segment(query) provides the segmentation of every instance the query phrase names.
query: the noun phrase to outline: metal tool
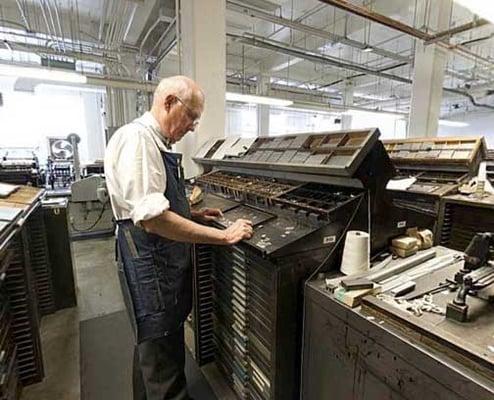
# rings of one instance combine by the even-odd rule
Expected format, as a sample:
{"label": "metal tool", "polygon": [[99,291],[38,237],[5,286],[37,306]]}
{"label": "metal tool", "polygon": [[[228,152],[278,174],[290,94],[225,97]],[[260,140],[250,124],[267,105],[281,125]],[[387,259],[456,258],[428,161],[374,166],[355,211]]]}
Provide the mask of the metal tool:
{"label": "metal tool", "polygon": [[436,249],[425,251],[402,262],[385,269],[369,275],[366,278],[375,282],[380,282],[386,279],[416,266],[435,257],[436,257]]}
{"label": "metal tool", "polygon": [[441,283],[436,287],[421,292],[412,294],[404,298],[407,299],[405,300],[411,301],[422,297],[426,295],[439,293],[443,291],[448,289],[451,291],[456,290],[458,286],[455,282],[447,280],[445,281],[447,282]]}
{"label": "metal tool", "polygon": [[463,268],[455,274],[455,281],[460,287],[455,299],[447,305],[446,317],[460,322],[464,322],[468,321],[468,306],[466,299],[468,295],[474,295],[480,290],[494,283],[494,269],[488,262],[490,255],[490,249],[494,244],[494,233],[477,233],[472,240],[465,251],[465,262]]}

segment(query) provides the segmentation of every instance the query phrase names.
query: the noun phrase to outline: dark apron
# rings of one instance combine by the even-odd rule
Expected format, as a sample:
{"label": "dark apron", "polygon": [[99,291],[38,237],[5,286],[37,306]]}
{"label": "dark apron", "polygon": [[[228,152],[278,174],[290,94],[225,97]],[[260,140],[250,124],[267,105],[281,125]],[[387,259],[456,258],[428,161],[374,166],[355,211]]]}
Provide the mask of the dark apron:
{"label": "dark apron", "polygon": [[[119,276],[125,301],[135,333],[137,343],[165,336],[181,328],[192,308],[192,283],[191,244],[173,241],[154,234],[147,233],[144,229],[135,226],[131,220],[118,221]],[[165,194],[170,203],[170,210],[185,218],[190,219],[190,210],[188,201],[186,197],[181,158],[181,154],[162,152],[167,179]]]}

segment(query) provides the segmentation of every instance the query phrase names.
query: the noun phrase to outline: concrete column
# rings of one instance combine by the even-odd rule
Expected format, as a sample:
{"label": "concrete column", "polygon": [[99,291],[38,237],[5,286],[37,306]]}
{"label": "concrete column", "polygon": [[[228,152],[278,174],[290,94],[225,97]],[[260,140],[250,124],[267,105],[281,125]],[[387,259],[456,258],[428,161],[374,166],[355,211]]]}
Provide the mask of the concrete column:
{"label": "concrete column", "polygon": [[[345,83],[345,87],[343,93],[343,106],[353,106],[354,102],[354,89],[355,85],[352,80],[347,80]],[[342,114],[341,130],[350,130],[352,127],[352,115],[346,114]]]}
{"label": "concrete column", "polygon": [[[269,136],[270,114],[270,106],[268,105],[259,104],[257,107],[257,130],[258,136]],[[256,90],[256,94],[262,96],[267,96],[269,92],[270,76],[261,74],[258,77],[257,87]]]}
{"label": "concrete column", "polygon": [[[431,45],[425,46],[422,41],[416,41],[411,104],[409,120],[408,137],[433,137],[437,136],[439,118],[443,92],[443,88],[445,69],[448,55],[446,51],[435,45]],[[431,16],[431,21],[435,21],[436,30],[440,31],[448,29],[452,0],[437,0],[437,4],[434,4],[433,11],[434,15]]]}
{"label": "concrete column", "polygon": [[[126,124],[138,117],[137,106],[137,90],[123,90],[124,104],[124,118]],[[137,61],[135,53],[134,54],[124,56],[122,61],[130,74],[130,78],[135,79],[141,79],[137,72]]]}
{"label": "concrete column", "polygon": [[200,167],[190,159],[200,146],[210,138],[225,136],[225,103],[226,81],[226,37],[225,14],[225,0],[182,0],[180,12],[181,48],[182,53],[181,60],[181,70],[183,74],[197,81],[205,93],[206,103],[199,127],[195,133],[190,133],[176,145],[177,151],[184,154],[183,164],[186,178],[193,177],[201,172]]}
{"label": "concrete column", "polygon": [[263,105],[259,104],[258,106],[257,104],[257,118],[258,136],[269,136],[270,114],[270,106],[268,105]]}
{"label": "concrete column", "polygon": [[92,162],[96,160],[102,160],[104,157],[105,141],[104,128],[104,124],[102,116],[101,99],[102,94],[82,92],[82,97],[84,105],[86,128],[88,134],[87,137],[87,159],[82,159],[81,162]]}

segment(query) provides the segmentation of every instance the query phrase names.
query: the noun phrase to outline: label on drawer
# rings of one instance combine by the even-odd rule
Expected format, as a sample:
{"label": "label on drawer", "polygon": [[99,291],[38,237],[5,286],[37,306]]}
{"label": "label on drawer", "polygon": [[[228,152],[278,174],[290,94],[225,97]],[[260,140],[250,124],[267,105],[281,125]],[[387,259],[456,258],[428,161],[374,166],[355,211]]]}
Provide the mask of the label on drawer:
{"label": "label on drawer", "polygon": [[323,239],[323,244],[328,244],[335,243],[336,241],[336,236],[334,235],[330,236],[325,236]]}

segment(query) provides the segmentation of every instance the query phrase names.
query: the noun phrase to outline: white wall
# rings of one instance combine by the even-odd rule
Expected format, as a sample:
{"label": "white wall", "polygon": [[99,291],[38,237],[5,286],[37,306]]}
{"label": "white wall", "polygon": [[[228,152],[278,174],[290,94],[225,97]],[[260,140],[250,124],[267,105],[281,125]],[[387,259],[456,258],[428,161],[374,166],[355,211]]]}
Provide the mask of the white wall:
{"label": "white wall", "polygon": [[257,109],[256,105],[246,104],[242,104],[227,102],[226,106],[225,121],[225,135],[228,136],[257,137]]}
{"label": "white wall", "polygon": [[44,162],[47,154],[47,136],[54,136],[66,137],[70,133],[76,133],[81,137],[80,154],[82,164],[98,158],[102,158],[104,153],[104,137],[103,122],[100,109],[102,98],[101,91],[84,91],[74,88],[42,84],[35,87],[35,92],[23,92],[14,90],[15,78],[2,78],[0,80],[0,90],[3,96],[3,105],[0,109],[0,147],[35,147],[39,148],[40,161]]}
{"label": "white wall", "polygon": [[439,126],[438,136],[442,137],[449,136],[484,136],[489,148],[494,148],[494,111],[485,111],[479,111],[446,118],[452,121],[467,122],[469,125],[465,127],[457,127]]}
{"label": "white wall", "polygon": [[362,112],[359,111],[354,113],[352,117],[352,129],[364,129],[376,127],[379,128],[381,134],[380,138],[381,140],[388,139],[396,139],[405,138],[407,133],[407,121],[404,119],[397,116],[385,114]]}
{"label": "white wall", "polygon": [[[274,136],[300,132],[328,132],[341,130],[341,124],[335,123],[336,118],[341,118],[341,114],[321,111],[304,110],[291,108],[270,107],[270,122],[269,135]],[[381,134],[381,139],[406,138],[407,121],[399,116],[364,112],[354,112],[352,116],[352,129],[365,129],[379,127]],[[257,106],[249,104],[242,104],[227,102],[225,131],[227,135],[239,135],[245,137],[257,137]]]}
{"label": "white wall", "polygon": [[337,116],[331,113],[315,111],[271,107],[270,122],[270,136],[274,136],[300,132],[324,132],[340,130],[341,129],[341,125],[334,122]]}

